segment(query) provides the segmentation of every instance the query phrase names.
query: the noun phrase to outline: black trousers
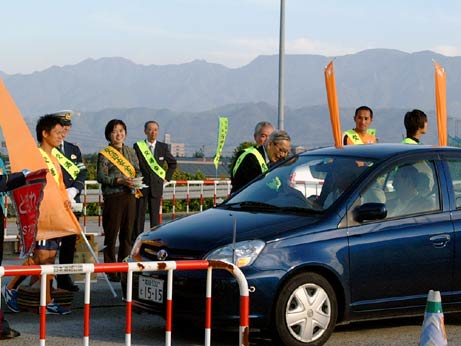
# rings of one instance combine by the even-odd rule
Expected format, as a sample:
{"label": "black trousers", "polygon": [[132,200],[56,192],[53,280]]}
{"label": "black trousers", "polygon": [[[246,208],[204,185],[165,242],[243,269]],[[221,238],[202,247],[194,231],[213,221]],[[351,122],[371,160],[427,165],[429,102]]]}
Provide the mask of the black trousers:
{"label": "black trousers", "polygon": [[135,223],[132,240],[134,242],[138,235],[145,231],[145,226],[146,204],[146,200],[149,213],[150,227],[151,228],[159,224],[159,219],[160,203],[161,197],[148,197],[150,196],[137,199],[136,204],[136,218]]}
{"label": "black trousers", "polygon": [[[136,212],[136,199],[133,194],[122,192],[124,193],[119,193],[104,195],[103,218],[103,227],[105,235],[104,244],[104,262],[107,263],[119,261],[120,262],[130,254],[132,242],[131,242]],[[119,240],[118,258],[116,260],[116,247],[117,235]]]}

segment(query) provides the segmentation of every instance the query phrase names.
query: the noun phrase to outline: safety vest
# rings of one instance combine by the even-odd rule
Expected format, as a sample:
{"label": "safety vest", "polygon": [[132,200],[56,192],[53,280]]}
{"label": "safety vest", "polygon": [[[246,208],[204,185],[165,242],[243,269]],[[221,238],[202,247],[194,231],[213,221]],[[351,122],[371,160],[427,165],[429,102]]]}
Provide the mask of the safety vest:
{"label": "safety vest", "polygon": [[166,176],[166,172],[165,171],[157,162],[154,156],[144,140],[143,141],[139,141],[136,143],[138,146],[144,158],[153,172],[159,176],[160,178],[164,180]]}
{"label": "safety vest", "polygon": [[53,148],[51,153],[56,158],[63,169],[67,171],[72,178],[74,181],[80,172],[80,171],[79,167],[75,164],[57,149]]}
{"label": "safety vest", "polygon": [[245,157],[249,154],[251,154],[255,156],[260,166],[261,170],[262,173],[266,172],[268,169],[267,163],[259,151],[254,147],[252,147],[245,149],[243,153],[239,156],[234,166],[232,174],[234,177],[241,163]]}
{"label": "safety vest", "polygon": [[418,142],[411,138],[407,137],[401,142],[404,144],[419,144]]}
{"label": "safety vest", "polygon": [[[355,145],[360,144],[365,144],[362,139],[356,131],[352,129],[345,131],[345,133]],[[376,130],[374,129],[368,129],[366,134],[365,137],[367,144],[374,143],[376,143]]]}

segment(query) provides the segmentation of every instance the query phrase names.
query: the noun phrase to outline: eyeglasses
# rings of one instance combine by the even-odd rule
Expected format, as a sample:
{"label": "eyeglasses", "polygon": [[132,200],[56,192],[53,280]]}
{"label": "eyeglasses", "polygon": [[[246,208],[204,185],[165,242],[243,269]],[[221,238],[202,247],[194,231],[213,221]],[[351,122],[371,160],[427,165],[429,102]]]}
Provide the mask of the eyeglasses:
{"label": "eyeglasses", "polygon": [[280,153],[284,156],[288,156],[290,152],[290,150],[285,150],[285,149],[280,147],[277,143],[273,142],[274,147],[276,147],[277,151]]}

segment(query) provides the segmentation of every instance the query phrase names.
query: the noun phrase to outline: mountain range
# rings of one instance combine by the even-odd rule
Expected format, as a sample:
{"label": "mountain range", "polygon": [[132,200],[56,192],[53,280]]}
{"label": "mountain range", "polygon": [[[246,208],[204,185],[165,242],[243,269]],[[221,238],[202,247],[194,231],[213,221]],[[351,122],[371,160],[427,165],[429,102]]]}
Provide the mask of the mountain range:
{"label": "mountain range", "polygon": [[[228,116],[229,130],[223,154],[230,154],[239,143],[252,139],[253,126],[260,120],[269,120],[277,127],[278,79],[278,55],[258,57],[247,65],[237,68],[230,68],[201,60],[175,65],[140,65],[123,58],[87,59],[75,65],[56,66],[29,74],[9,75],[0,71],[0,75],[32,130],[38,115],[64,109],[72,109],[81,115],[74,118],[70,140],[79,143],[84,153],[96,152],[105,145],[104,128],[108,120],[120,117],[128,126],[127,144],[131,145],[136,140],[143,137],[143,125],[146,120],[154,119],[160,123],[160,134],[170,133],[172,142],[185,143],[189,155],[202,147],[208,156],[213,155],[216,147],[218,116]],[[436,134],[433,59],[447,71],[447,103],[450,131],[458,131],[457,115],[461,110],[461,102],[458,96],[461,90],[461,57],[448,57],[429,51],[410,53],[386,49],[372,49],[353,54],[334,57],[334,67],[343,130],[352,127],[353,109],[364,104],[373,108],[375,113],[374,125],[381,141],[400,141],[404,134],[403,119],[405,112],[414,108],[422,109],[428,114],[430,129],[424,141],[431,144],[437,144]],[[285,59],[285,128],[292,136],[293,144],[310,148],[333,144],[325,91],[324,68],[332,58],[318,55],[287,55]]]}

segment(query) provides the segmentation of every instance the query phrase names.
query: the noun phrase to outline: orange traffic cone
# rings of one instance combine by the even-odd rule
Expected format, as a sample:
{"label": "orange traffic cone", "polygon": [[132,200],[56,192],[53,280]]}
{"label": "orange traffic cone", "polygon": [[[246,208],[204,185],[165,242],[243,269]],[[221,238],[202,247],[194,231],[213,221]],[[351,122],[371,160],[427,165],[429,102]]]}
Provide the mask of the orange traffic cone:
{"label": "orange traffic cone", "polygon": [[442,308],[440,291],[436,291],[430,290],[428,296],[424,320],[423,324],[420,342],[420,346],[447,346],[447,338],[444,323],[444,318]]}

